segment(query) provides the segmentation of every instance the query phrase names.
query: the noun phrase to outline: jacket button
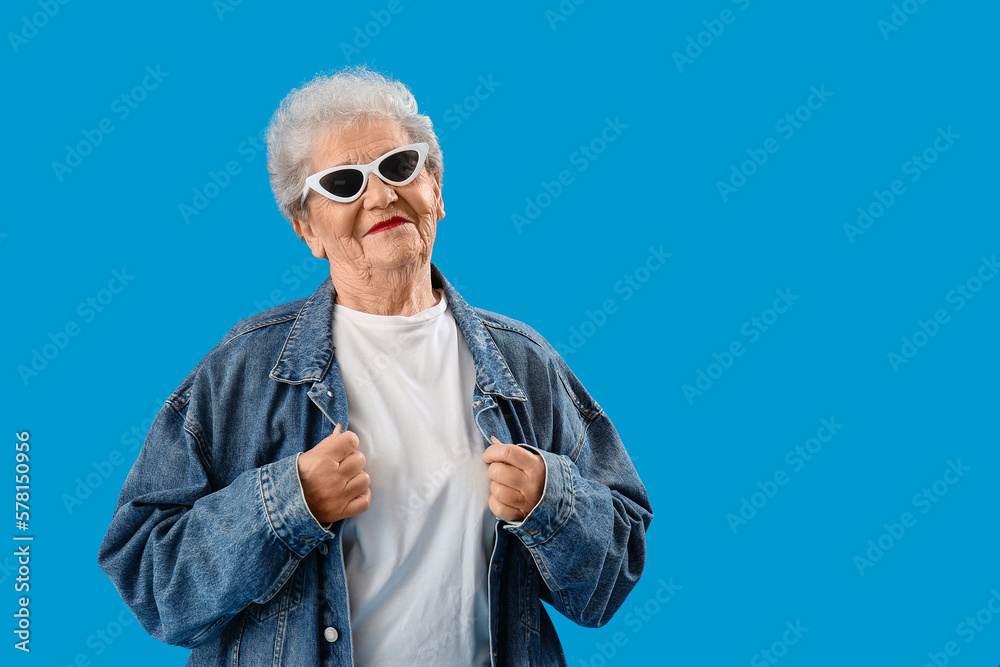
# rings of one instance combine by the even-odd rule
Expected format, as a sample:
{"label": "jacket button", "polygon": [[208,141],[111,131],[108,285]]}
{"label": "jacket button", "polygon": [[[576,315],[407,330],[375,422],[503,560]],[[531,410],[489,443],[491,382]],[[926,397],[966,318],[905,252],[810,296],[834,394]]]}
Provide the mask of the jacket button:
{"label": "jacket button", "polygon": [[327,627],[324,631],[324,637],[328,642],[332,643],[336,641],[339,637],[339,633],[335,628],[331,627]]}
{"label": "jacket button", "polygon": [[333,395],[332,391],[328,390],[327,392],[327,396],[331,398],[333,397]]}
{"label": "jacket button", "polygon": [[325,543],[321,542],[317,547],[319,551],[322,555],[326,555],[328,552],[328,547]]}

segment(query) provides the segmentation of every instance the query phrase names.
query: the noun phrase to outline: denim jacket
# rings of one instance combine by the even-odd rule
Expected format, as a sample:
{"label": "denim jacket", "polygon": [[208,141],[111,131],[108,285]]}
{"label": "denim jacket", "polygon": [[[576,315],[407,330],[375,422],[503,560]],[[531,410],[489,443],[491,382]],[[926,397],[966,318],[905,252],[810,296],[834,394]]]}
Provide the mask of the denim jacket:
{"label": "denim jacket", "polygon": [[[240,322],[192,371],[159,412],[125,484],[97,560],[145,629],[158,640],[192,649],[188,665],[352,665],[351,626],[342,545],[343,520],[324,529],[308,510],[298,476],[297,456],[332,433],[336,423],[349,424],[345,390],[332,344],[334,288],[328,278],[312,296],[267,311]],[[524,444],[544,457],[546,476],[542,499],[520,526],[497,520],[488,581],[491,654],[495,666],[567,664],[542,600],[583,627],[599,627],[611,618],[640,577],[645,562],[645,532],[652,518],[648,496],[612,423],[551,346],[535,330],[510,318],[468,306],[432,263],[432,286],[443,289],[477,368],[472,408],[486,447],[492,434],[503,442]]]}

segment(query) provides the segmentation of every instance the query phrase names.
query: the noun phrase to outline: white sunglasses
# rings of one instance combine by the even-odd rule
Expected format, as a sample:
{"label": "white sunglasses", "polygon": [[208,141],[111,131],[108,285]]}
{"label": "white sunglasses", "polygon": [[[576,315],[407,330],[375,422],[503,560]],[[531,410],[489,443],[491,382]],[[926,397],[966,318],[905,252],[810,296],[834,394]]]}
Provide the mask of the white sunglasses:
{"label": "white sunglasses", "polygon": [[323,170],[309,176],[305,181],[300,206],[304,205],[310,189],[334,201],[345,203],[351,202],[359,198],[364,191],[370,174],[374,173],[385,183],[396,186],[402,186],[411,182],[418,176],[426,158],[430,146],[426,143],[416,143],[394,149],[384,154],[372,162],[364,165],[342,165]]}

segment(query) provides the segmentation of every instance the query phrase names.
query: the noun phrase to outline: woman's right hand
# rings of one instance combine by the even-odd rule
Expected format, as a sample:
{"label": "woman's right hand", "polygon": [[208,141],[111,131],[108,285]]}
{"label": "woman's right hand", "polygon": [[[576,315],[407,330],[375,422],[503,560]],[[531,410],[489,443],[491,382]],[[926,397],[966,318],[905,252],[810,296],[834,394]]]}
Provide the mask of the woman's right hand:
{"label": "woman's right hand", "polygon": [[371,501],[370,476],[364,471],[365,457],[358,449],[359,441],[357,435],[350,431],[342,431],[342,424],[337,423],[333,433],[308,451],[298,456],[298,472],[304,495],[309,509],[322,524],[328,524],[360,514],[369,508]]}

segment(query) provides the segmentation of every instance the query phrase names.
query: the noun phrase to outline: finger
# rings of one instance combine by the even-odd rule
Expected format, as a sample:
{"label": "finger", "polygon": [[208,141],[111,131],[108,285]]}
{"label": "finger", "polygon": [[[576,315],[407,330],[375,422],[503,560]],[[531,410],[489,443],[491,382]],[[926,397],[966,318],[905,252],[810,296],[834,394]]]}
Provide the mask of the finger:
{"label": "finger", "polygon": [[510,487],[521,488],[528,484],[529,478],[525,472],[508,464],[499,462],[496,462],[489,465],[487,472],[490,479]]}
{"label": "finger", "polygon": [[517,508],[523,508],[526,504],[526,499],[523,493],[519,490],[493,481],[490,485],[490,491],[491,495],[505,505]]}
{"label": "finger", "polygon": [[359,446],[359,440],[357,435],[353,432],[349,430],[343,431],[339,433],[335,429],[335,432],[323,440],[318,446],[323,446],[325,451],[338,461],[342,460]]}
{"label": "finger", "polygon": [[344,483],[343,492],[344,496],[353,498],[364,493],[366,489],[370,489],[371,482],[369,474],[362,471],[348,480]]}
{"label": "finger", "polygon": [[506,505],[491,495],[488,501],[489,508],[497,518],[506,521],[520,521],[524,516],[520,511],[513,507]]}
{"label": "finger", "polygon": [[331,437],[335,437],[341,433],[342,431],[342,423],[337,423],[335,427],[334,431]]}
{"label": "finger", "polygon": [[339,470],[342,476],[349,479],[364,469],[366,463],[366,459],[363,453],[354,448],[346,457],[340,461]]}
{"label": "finger", "polygon": [[490,440],[492,444],[486,448],[481,458],[485,462],[489,463],[503,456],[502,449],[510,445],[501,442],[496,436],[491,436]]}
{"label": "finger", "polygon": [[507,450],[511,445],[497,442],[486,448],[482,456],[482,461],[489,463],[496,461],[506,461],[507,454]]}
{"label": "finger", "polygon": [[345,518],[355,516],[364,512],[370,507],[372,495],[370,489],[366,489],[363,493],[351,500],[345,507]]}
{"label": "finger", "polygon": [[537,454],[517,445],[500,443],[492,445],[485,450],[482,459],[484,462],[491,463],[496,461],[503,462],[523,470],[527,470],[534,467]]}

